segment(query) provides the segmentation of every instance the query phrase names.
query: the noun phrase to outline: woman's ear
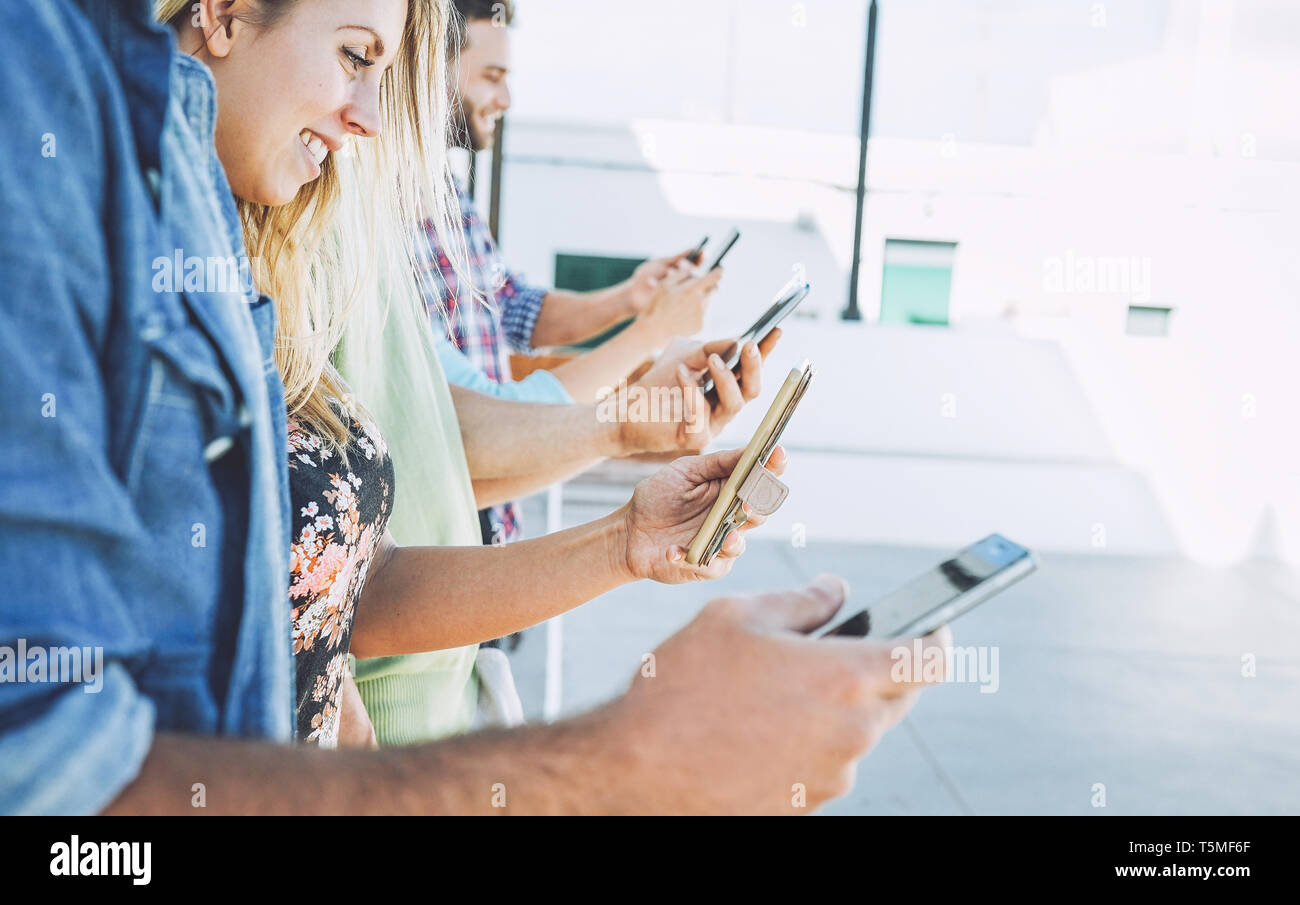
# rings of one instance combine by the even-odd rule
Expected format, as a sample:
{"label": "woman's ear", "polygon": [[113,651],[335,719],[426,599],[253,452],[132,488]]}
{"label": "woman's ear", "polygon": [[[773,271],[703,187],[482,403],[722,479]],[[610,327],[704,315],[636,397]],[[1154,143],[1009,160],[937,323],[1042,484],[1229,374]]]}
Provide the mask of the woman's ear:
{"label": "woman's ear", "polygon": [[196,0],[192,7],[194,14],[191,21],[201,32],[204,47],[209,55],[215,58],[225,58],[246,26],[241,15],[249,4],[244,0]]}

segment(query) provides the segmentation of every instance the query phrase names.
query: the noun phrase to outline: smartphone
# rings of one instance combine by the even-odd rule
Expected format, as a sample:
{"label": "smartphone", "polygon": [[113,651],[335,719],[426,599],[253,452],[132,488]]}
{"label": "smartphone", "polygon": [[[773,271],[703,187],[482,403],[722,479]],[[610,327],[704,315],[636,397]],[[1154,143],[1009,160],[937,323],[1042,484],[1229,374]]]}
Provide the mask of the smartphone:
{"label": "smartphone", "polygon": [[836,635],[886,639],[902,636],[923,636],[939,628],[1035,571],[1038,565],[1031,551],[998,534],[992,534],[960,551],[952,557],[893,592],[866,606],[835,617],[828,625],[812,632],[815,637]]}
{"label": "smartphone", "polygon": [[705,235],[694,249],[686,254],[686,258],[692,265],[698,265],[702,259],[703,255],[703,251],[708,242],[709,236]]}
{"label": "smartphone", "polygon": [[740,233],[738,229],[733,228],[724,241],[720,250],[706,269],[705,272],[710,272],[720,266],[725,257],[740,237]]}
{"label": "smartphone", "polygon": [[[750,341],[760,342],[791,313],[797,308],[810,292],[810,283],[796,279],[786,284],[768,309],[740,336],[729,354],[724,360],[728,368],[734,370],[739,363],[741,351],[745,342]],[[706,395],[714,390],[714,379],[707,375],[702,387]]]}
{"label": "smartphone", "polygon": [[809,386],[814,373],[812,365],[806,361],[791,370],[731,473],[723,484],[718,496],[687,551],[686,558],[689,563],[707,566],[720,550],[729,533],[744,524],[747,518],[744,508],[747,504],[753,512],[763,516],[772,515],[784,500],[789,491],[776,476],[766,471],[765,465]]}

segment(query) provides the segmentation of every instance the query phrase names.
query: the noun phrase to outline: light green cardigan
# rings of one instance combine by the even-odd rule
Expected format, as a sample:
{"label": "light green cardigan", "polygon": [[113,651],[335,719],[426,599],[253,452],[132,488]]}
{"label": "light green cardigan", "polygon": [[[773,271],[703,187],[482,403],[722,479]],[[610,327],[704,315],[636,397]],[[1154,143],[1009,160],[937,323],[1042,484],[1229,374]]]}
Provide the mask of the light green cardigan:
{"label": "light green cardigan", "polygon": [[[341,374],[379,426],[392,457],[395,473],[395,498],[388,528],[398,545],[477,545],[482,543],[475,500],[461,435],[447,382],[431,345],[428,323],[407,324],[401,316],[385,318],[381,338],[366,341],[364,329],[353,331],[335,359]],[[466,731],[476,708],[478,685],[474,672],[477,644],[461,648],[402,656],[357,660],[356,683],[381,745],[409,745]]]}

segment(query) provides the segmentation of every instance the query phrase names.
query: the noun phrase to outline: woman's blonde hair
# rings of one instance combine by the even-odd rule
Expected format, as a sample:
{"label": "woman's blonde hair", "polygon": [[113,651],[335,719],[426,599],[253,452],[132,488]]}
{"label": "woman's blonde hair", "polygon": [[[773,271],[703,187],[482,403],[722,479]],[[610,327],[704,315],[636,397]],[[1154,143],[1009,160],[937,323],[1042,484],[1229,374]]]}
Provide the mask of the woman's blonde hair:
{"label": "woman's blonde hair", "polygon": [[[277,310],[276,361],[283,379],[288,412],[345,455],[351,434],[330,400],[336,400],[353,416],[361,411],[331,361],[346,334],[380,336],[392,302],[402,305],[406,327],[419,330],[433,355],[427,318],[423,316],[417,249],[420,222],[432,222],[435,236],[459,273],[465,269],[464,237],[453,224],[460,214],[447,160],[449,116],[447,36],[455,12],[445,0],[408,0],[407,16],[398,54],[382,77],[380,92],[381,131],[377,139],[351,140],[342,151],[327,155],[318,178],[303,185],[292,202],[274,207],[236,199],[258,288],[273,297]],[[155,17],[177,28],[190,26],[192,0],[155,0]],[[257,27],[270,28],[297,0],[257,0],[255,14],[243,17]],[[412,326],[410,314],[418,307],[421,313]]]}

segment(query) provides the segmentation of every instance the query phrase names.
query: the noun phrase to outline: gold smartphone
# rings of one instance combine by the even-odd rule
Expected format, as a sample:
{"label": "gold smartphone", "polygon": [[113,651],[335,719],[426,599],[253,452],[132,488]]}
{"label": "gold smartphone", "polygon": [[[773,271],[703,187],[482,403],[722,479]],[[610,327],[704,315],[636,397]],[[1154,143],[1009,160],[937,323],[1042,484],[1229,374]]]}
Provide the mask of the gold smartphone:
{"label": "gold smartphone", "polygon": [[687,552],[687,562],[706,567],[718,553],[730,532],[745,523],[744,505],[761,516],[770,515],[778,509],[788,494],[788,488],[765,468],[765,464],[779,440],[795,409],[806,392],[814,372],[811,364],[805,361],[800,367],[792,369],[719,494]]}

